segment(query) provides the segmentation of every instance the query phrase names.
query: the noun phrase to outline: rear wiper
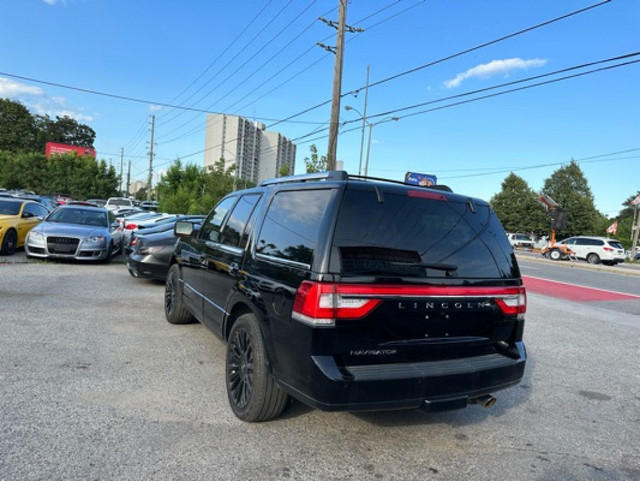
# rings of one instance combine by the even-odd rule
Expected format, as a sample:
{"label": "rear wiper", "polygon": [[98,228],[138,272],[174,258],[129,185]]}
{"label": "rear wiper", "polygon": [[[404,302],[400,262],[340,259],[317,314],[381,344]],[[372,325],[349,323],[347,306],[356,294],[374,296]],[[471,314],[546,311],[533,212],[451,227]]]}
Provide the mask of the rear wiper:
{"label": "rear wiper", "polygon": [[423,263],[401,262],[388,262],[392,265],[403,266],[412,266],[432,269],[446,271],[454,271],[458,269],[458,266],[452,264],[436,263]]}

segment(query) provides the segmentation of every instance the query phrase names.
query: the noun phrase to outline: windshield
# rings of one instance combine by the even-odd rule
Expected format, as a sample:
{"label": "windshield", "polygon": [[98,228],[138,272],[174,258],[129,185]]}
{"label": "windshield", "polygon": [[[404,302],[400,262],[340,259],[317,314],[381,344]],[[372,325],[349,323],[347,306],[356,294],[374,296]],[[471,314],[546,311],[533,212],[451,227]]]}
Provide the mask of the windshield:
{"label": "windshield", "polygon": [[19,214],[22,203],[21,201],[4,201],[3,199],[0,203],[0,215],[17,215]]}
{"label": "windshield", "polygon": [[364,275],[430,278],[438,277],[457,278],[511,278],[520,276],[503,229],[496,216],[487,204],[456,201],[446,198],[425,198],[418,195],[412,196],[406,190],[384,191],[381,203],[373,190],[346,189],[335,232],[333,253],[339,258],[340,271],[342,275]]}
{"label": "windshield", "polygon": [[108,227],[108,217],[106,212],[85,209],[65,208],[59,208],[48,216],[46,220],[49,222],[65,223],[101,227]]}

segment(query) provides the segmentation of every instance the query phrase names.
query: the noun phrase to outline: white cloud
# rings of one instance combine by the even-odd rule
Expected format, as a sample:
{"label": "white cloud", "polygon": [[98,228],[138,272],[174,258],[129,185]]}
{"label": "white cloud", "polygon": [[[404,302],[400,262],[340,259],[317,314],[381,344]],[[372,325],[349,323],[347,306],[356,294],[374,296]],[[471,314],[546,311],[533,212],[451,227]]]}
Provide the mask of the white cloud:
{"label": "white cloud", "polygon": [[535,59],[525,60],[518,58],[501,60],[494,60],[486,64],[482,64],[472,68],[463,73],[459,73],[454,79],[444,82],[445,87],[450,88],[458,87],[464,80],[475,77],[482,78],[488,78],[495,75],[503,75],[508,76],[511,71],[543,66],[547,63],[547,59]]}
{"label": "white cloud", "polygon": [[43,95],[43,90],[38,87],[31,86],[19,83],[4,77],[0,77],[0,97],[9,98],[13,98],[23,94],[32,95]]}
{"label": "white cloud", "polygon": [[80,122],[90,122],[95,119],[91,116],[86,114],[81,111],[70,108],[66,105],[66,99],[57,96],[55,97],[45,97],[39,98],[37,102],[31,103],[29,106],[34,113],[41,115],[48,115],[51,117],[59,116],[60,117],[68,116]]}
{"label": "white cloud", "polygon": [[66,0],[43,0],[44,2],[45,3],[49,5],[64,4],[66,3]]}
{"label": "white cloud", "polygon": [[54,117],[58,116],[62,117],[66,115],[80,122],[89,122],[93,120],[93,117],[84,113],[80,110],[75,110],[67,106],[67,102],[65,98],[60,96],[50,96],[46,94],[44,90],[38,87],[26,85],[0,76],[0,98],[17,99],[31,111],[36,114]]}

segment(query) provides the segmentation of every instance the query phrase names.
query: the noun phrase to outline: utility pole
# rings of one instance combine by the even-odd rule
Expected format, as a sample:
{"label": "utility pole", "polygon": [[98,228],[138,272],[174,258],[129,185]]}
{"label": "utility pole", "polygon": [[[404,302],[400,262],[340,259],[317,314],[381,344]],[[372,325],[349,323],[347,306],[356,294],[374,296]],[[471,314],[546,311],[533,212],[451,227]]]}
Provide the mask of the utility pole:
{"label": "utility pole", "polygon": [[346,16],[347,0],[339,0],[339,16],[338,23],[321,18],[319,19],[332,27],[337,28],[336,48],[326,46],[320,43],[317,44],[335,54],[334,71],[330,129],[328,142],[327,157],[327,170],[334,170],[337,153],[337,140],[339,124],[342,74],[344,53],[344,34],[345,30],[352,32],[361,32],[364,30],[346,26]]}
{"label": "utility pole", "polygon": [[123,164],[124,148],[121,148],[120,163],[120,185],[119,192],[121,196],[123,192],[122,186],[123,176]]}
{"label": "utility pole", "polygon": [[153,175],[153,157],[154,139],[154,135],[155,115],[151,115],[151,135],[149,157],[149,169],[147,187],[147,200],[151,201],[152,173]]}
{"label": "utility pole", "polygon": [[129,192],[130,180],[131,162],[129,159],[128,164],[127,180],[126,185],[126,197],[129,197],[130,191]]}
{"label": "utility pole", "polygon": [[634,217],[636,221],[633,226],[633,237],[631,251],[631,259],[633,260],[636,253],[636,248],[638,245],[638,241],[640,230],[640,223],[637,215],[636,214],[638,210],[639,206],[637,204],[633,206],[635,210]]}

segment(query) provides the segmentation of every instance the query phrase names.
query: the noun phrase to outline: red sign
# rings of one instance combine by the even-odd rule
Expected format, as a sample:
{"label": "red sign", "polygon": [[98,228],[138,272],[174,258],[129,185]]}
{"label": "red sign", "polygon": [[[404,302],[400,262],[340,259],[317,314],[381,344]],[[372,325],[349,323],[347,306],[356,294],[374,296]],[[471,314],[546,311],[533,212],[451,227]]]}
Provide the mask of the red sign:
{"label": "red sign", "polygon": [[58,154],[62,154],[75,153],[79,156],[89,156],[96,157],[96,153],[95,149],[88,147],[74,146],[65,144],[50,142],[46,142],[46,150],[45,154],[47,159],[52,155]]}

